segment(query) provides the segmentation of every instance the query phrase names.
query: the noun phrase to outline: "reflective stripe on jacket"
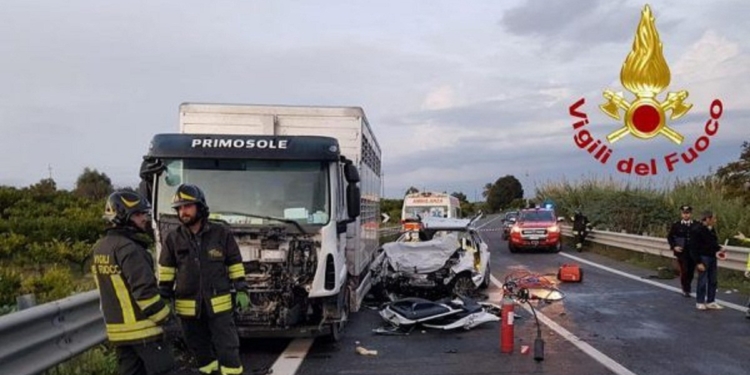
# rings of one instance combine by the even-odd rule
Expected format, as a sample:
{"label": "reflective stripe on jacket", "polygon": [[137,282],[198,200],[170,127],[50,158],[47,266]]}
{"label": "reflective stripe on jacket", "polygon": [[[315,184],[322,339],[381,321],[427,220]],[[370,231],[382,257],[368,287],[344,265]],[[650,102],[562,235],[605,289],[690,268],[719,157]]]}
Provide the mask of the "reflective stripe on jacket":
{"label": "reflective stripe on jacket", "polygon": [[196,235],[183,225],[167,234],[159,261],[159,287],[175,295],[175,312],[182,317],[198,317],[204,308],[208,307],[207,313],[211,315],[231,311],[232,307],[231,294],[232,283],[245,283],[245,272],[238,246],[230,229],[218,224],[205,222],[200,230]]}
{"label": "reflective stripe on jacket", "polygon": [[126,344],[151,341],[161,338],[164,330],[159,326],[170,314],[169,308],[159,295],[155,276],[153,259],[146,249],[147,243],[137,237],[136,232],[126,229],[116,228],[107,230],[105,236],[94,246],[92,270],[100,295],[100,305],[105,321],[108,338],[113,344]]}

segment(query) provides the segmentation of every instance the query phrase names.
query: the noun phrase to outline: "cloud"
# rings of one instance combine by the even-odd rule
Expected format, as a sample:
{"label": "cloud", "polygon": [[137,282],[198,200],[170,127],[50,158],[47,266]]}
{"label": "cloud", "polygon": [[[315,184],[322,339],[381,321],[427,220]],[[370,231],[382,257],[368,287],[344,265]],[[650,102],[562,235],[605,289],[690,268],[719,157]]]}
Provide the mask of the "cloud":
{"label": "cloud", "polygon": [[[139,162],[153,134],[178,131],[178,105],[182,102],[210,102],[309,105],[363,106],[382,148],[387,194],[401,195],[409,185],[432,186],[442,190],[472,191],[504,174],[516,174],[530,193],[537,181],[613,171],[574,146],[568,105],[585,96],[592,130],[600,138],[620,125],[599,112],[603,88],[618,90],[620,66],[629,51],[643,4],[632,1],[585,0],[573,2],[513,1],[464,4],[455,2],[381,3],[217,2],[210,7],[197,1],[124,3],[100,8],[92,1],[61,5],[54,2],[9,2],[0,15],[0,130],[0,169],[3,182],[26,185],[47,177],[50,163],[58,185],[69,189],[85,166],[106,172],[117,185],[136,184]],[[750,122],[750,80],[745,79],[748,73],[748,24],[743,18],[750,6],[744,1],[726,1],[708,6],[702,1],[653,0],[653,8],[672,73],[671,90],[688,89],[693,110],[672,125],[690,140],[700,135],[711,99],[722,98],[726,108],[715,143],[700,161],[679,173],[697,173],[710,162],[737,159],[739,143],[749,134],[742,125]],[[623,139],[617,151],[645,155],[676,149],[668,141],[638,142]]]}
{"label": "cloud", "polygon": [[[573,3],[560,1],[547,2],[529,0],[505,12],[499,22],[505,31],[513,35],[532,38],[539,43],[538,48],[543,51],[553,53],[566,60],[580,56],[583,51],[607,43],[621,44],[632,41],[641,15],[642,5],[629,3],[628,1],[580,0]],[[678,19],[658,19],[657,26],[660,32],[671,32],[679,23]]]}
{"label": "cloud", "polygon": [[508,10],[502,17],[500,23],[509,33],[517,35],[549,38],[554,43],[570,43],[590,45],[599,43],[614,42],[621,42],[632,38],[634,30],[640,16],[640,8],[622,1],[583,0],[574,3],[559,1],[548,2],[538,1],[527,1],[515,8]]}
{"label": "cloud", "polygon": [[672,67],[672,90],[683,87],[690,92],[690,100],[702,106],[699,110],[706,113],[708,106],[715,97],[726,100],[730,107],[750,109],[750,97],[738,93],[750,93],[750,81],[747,77],[750,73],[750,55],[742,51],[740,45],[710,28],[682,54]]}
{"label": "cloud", "polygon": [[422,105],[422,110],[437,110],[449,108],[454,106],[457,104],[454,90],[448,85],[444,85],[428,93]]}

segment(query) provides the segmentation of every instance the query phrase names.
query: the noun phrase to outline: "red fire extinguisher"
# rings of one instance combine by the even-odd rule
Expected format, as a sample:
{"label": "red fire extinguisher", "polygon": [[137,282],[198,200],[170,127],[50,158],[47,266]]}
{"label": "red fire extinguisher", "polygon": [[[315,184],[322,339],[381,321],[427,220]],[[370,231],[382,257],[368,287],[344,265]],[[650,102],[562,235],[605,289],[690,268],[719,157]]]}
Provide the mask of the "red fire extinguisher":
{"label": "red fire extinguisher", "polygon": [[500,336],[501,346],[501,353],[512,353],[514,345],[514,302],[508,295],[504,295],[501,307],[501,332]]}

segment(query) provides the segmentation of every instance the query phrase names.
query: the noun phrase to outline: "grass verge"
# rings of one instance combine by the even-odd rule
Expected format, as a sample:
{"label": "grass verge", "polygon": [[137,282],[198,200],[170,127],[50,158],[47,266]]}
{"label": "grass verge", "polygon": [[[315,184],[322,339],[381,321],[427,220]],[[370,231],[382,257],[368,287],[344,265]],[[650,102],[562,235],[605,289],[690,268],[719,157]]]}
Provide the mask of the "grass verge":
{"label": "grass verge", "polygon": [[86,374],[109,375],[117,375],[117,360],[114,349],[105,344],[102,344],[90,349],[67,361],[52,368],[45,373],[47,375],[82,375]]}

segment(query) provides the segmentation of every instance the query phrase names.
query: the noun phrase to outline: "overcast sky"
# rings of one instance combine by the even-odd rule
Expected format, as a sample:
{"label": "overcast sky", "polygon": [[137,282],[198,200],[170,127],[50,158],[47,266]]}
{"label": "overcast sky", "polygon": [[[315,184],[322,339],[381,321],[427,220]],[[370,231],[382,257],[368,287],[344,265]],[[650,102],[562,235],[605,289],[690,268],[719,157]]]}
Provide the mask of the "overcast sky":
{"label": "overcast sky", "polygon": [[[183,102],[219,102],[265,104],[342,105],[363,107],[382,147],[386,196],[399,197],[410,185],[440,191],[464,191],[470,198],[481,197],[481,186],[509,173],[519,178],[529,196],[537,184],[564,178],[573,182],[584,176],[606,176],[645,184],[704,174],[739,157],[741,142],[750,138],[750,1],[650,1],[672,78],[667,91],[689,90],[690,114],[669,124],[687,139],[679,146],[661,136],[644,142],[629,136],[612,145],[614,158],[604,166],[575,146],[568,107],[581,97],[587,98],[583,109],[592,121],[587,127],[598,140],[622,126],[598,110],[604,88],[627,93],[619,82],[620,68],[631,48],[643,3],[630,1],[316,1],[119,1],[4,1],[0,19],[0,185],[28,186],[51,174],[61,188],[70,189],[85,166],[104,171],[118,187],[137,184],[139,163],[153,134],[178,131],[178,105]],[[666,173],[661,160],[667,153],[686,150],[702,133],[712,99],[720,98],[725,105],[718,132],[693,164],[680,164],[672,174]],[[629,177],[616,171],[614,159],[632,155],[645,161],[656,157],[660,163],[657,177]]]}

